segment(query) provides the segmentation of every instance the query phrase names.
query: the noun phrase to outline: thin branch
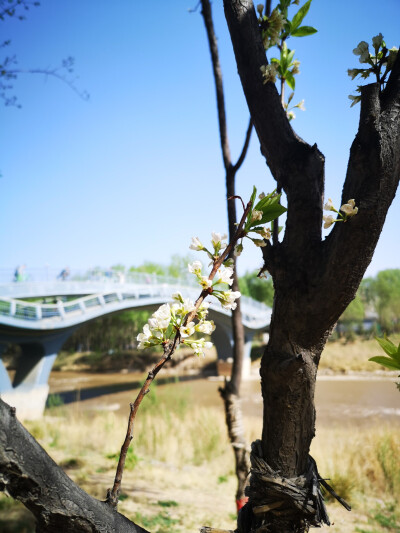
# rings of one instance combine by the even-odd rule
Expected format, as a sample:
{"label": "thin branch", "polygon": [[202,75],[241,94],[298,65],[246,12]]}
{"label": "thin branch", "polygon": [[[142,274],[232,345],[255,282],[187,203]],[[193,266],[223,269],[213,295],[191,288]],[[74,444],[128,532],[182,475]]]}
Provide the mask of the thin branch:
{"label": "thin branch", "polygon": [[246,156],[250,141],[253,124],[251,118],[249,120],[249,124],[247,129],[244,143],[241,154],[240,155],[236,163],[233,168],[235,174],[238,170],[239,170]]}
{"label": "thin branch", "polygon": [[222,74],[219,58],[217,39],[215,34],[211,11],[211,6],[209,0],[201,0],[202,9],[201,13],[203,17],[206,29],[209,45],[212,61],[216,92],[217,105],[220,137],[221,147],[225,171],[232,167],[230,150],[227,132],[227,127],[225,107]]}
{"label": "thin branch", "polygon": [[[34,1],[20,0],[14,0],[14,2],[0,2],[0,20],[4,20],[5,16],[11,17],[16,16],[19,20],[23,20],[25,17],[16,14],[16,8],[23,7],[25,11],[29,10],[29,6],[33,6],[35,7],[39,6],[39,2]],[[7,7],[3,7],[5,3]]]}
{"label": "thin branch", "polygon": [[[138,409],[145,396],[149,391],[152,383],[158,373],[171,358],[180,342],[180,334],[178,330],[172,342],[164,345],[164,354],[149,373],[136,398],[135,402],[130,404],[130,411],[125,439],[122,445],[113,486],[107,493],[106,502],[116,509],[118,505],[118,500],[120,491],[127,453],[131,442],[133,438],[134,425]],[[245,235],[243,228],[252,204],[248,201],[235,235],[218,259],[214,261],[212,269],[209,275],[210,281],[214,278],[219,268],[232,251],[237,241]],[[188,324],[196,315],[199,308],[206,297],[212,293],[212,287],[201,291],[200,295],[196,301],[193,310],[186,315],[183,325]]]}
{"label": "thin branch", "polygon": [[46,69],[36,68],[38,69],[30,69],[26,70],[20,69],[8,70],[6,75],[10,75],[15,78],[18,74],[40,74],[46,76],[52,76],[56,78],[64,83],[71,89],[81,98],[86,101],[89,99],[89,94],[85,91],[80,91],[75,85],[75,79],[71,80],[59,73],[56,68],[50,70]]}

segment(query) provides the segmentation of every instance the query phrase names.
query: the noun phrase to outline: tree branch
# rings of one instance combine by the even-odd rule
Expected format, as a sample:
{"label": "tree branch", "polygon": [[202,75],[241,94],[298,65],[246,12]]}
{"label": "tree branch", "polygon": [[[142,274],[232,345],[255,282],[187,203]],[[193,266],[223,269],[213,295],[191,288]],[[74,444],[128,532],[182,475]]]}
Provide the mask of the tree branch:
{"label": "tree branch", "polygon": [[209,0],[201,0],[202,9],[201,13],[203,17],[206,29],[212,62],[215,83],[217,104],[220,138],[223,159],[224,167],[226,171],[232,166],[230,150],[227,132],[227,128],[225,106],[223,86],[222,73],[219,58],[218,48],[214,28],[211,11],[211,6]]}
{"label": "tree branch", "polygon": [[[145,396],[149,392],[149,388],[156,376],[173,354],[180,343],[180,333],[178,329],[172,343],[164,344],[164,354],[149,373],[136,398],[135,402],[130,405],[130,411],[125,439],[122,445],[113,486],[107,493],[106,502],[113,508],[117,508],[127,453],[133,437],[134,424],[139,407]],[[235,234],[225,249],[214,263],[210,273],[208,279],[212,280],[223,263],[230,255],[237,241],[244,236],[243,228],[248,214],[251,208],[251,204],[249,201],[245,209]],[[183,325],[187,324],[195,318],[198,310],[205,298],[212,293],[212,288],[202,290],[194,305],[194,309],[186,315]]]}
{"label": "tree branch", "polygon": [[320,314],[335,322],[353,298],[356,290],[371,260],[385,221],[386,215],[396,193],[400,176],[400,108],[398,102],[400,95],[400,85],[397,83],[397,93],[392,89],[392,105],[385,99],[385,110],[381,106],[381,98],[378,84],[372,84],[362,87],[359,129],[351,147],[347,172],[342,195],[342,204],[353,198],[359,208],[358,214],[343,224],[336,224],[323,244],[324,267],[322,276],[320,280],[322,292],[330,295],[321,302]]}
{"label": "tree branch", "polygon": [[397,57],[392,69],[387,83],[382,95],[381,102],[382,100],[382,109],[385,109],[389,107],[393,107],[394,100],[399,103],[400,95],[400,54],[398,51]]}
{"label": "tree branch", "polygon": [[224,4],[226,17],[232,41],[239,73],[253,123],[260,141],[261,149],[273,176],[286,193],[288,204],[288,212],[284,242],[292,256],[299,256],[321,241],[322,213],[322,202],[324,187],[324,158],[315,145],[311,147],[295,134],[289,123],[277,90],[272,82],[264,83],[260,67],[268,65],[252,0],[225,0]]}
{"label": "tree branch", "polygon": [[[76,87],[75,83],[75,79],[68,79],[64,74],[60,74],[59,70],[65,68],[68,72],[72,72],[71,67],[68,67],[68,65],[64,65],[61,67],[50,69],[42,69],[40,68],[24,70],[20,69],[14,69],[6,71],[6,75],[11,77],[12,79],[16,78],[18,74],[40,74],[46,76],[51,76],[56,78],[64,83],[71,89],[81,98],[84,100],[89,100],[89,94],[85,91],[81,91]],[[69,59],[63,61],[73,60],[72,58],[67,58]]]}
{"label": "tree branch", "polygon": [[250,117],[248,127],[246,133],[245,140],[243,146],[242,151],[236,163],[233,167],[235,173],[239,170],[245,159],[250,142],[252,129],[253,125],[251,118]]}
{"label": "tree branch", "polygon": [[73,531],[77,533],[110,533],[114,531],[121,533],[149,533],[111,508],[105,503],[90,496],[71,480],[63,471],[48,455],[16,418],[15,409],[10,407],[0,399],[0,489],[21,502],[33,513],[37,521],[37,533],[53,533],[57,531]]}

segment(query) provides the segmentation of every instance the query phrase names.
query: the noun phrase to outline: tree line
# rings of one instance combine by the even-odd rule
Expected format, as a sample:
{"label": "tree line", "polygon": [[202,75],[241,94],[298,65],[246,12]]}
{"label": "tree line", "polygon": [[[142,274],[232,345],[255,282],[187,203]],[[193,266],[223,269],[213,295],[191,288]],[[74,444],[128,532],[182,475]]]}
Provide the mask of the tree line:
{"label": "tree line", "polygon": [[[339,323],[345,327],[351,326],[361,330],[366,319],[372,319],[375,329],[388,334],[400,332],[400,269],[387,269],[379,272],[376,276],[364,278],[353,301],[349,305],[340,318]],[[135,349],[137,344],[136,339],[137,334],[147,322],[150,312],[142,310],[128,310],[116,314],[104,316],[84,325],[70,337],[64,346],[65,351],[106,351],[110,350],[119,351]],[[257,277],[257,271],[247,272],[239,278],[239,286],[242,294],[272,307],[274,295],[273,281],[270,277],[264,278]],[[173,255],[169,264],[165,265],[153,262],[146,262],[139,266],[133,266],[127,269],[122,265],[114,265],[112,269],[128,272],[141,272],[179,278],[186,274],[188,263],[192,257]]]}

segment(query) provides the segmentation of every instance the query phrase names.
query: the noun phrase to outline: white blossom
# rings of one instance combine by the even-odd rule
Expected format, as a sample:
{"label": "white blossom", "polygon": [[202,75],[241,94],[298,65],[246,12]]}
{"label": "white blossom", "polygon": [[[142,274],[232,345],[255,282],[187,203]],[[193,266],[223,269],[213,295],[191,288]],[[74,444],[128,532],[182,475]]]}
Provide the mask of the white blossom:
{"label": "white blossom", "polygon": [[190,322],[185,326],[183,326],[179,328],[179,331],[182,338],[185,338],[191,336],[195,331],[195,326],[194,322]]}
{"label": "white blossom", "polygon": [[212,280],[211,280],[206,276],[202,276],[199,280],[200,285],[204,288],[202,289],[207,289],[211,287],[212,285]]}
{"label": "white blossom", "polygon": [[199,251],[205,248],[204,247],[198,237],[192,237],[192,241],[190,246],[189,247],[190,249],[198,251]]}
{"label": "white blossom", "polygon": [[398,49],[399,48],[393,47],[390,49],[389,50],[389,54],[387,60],[387,68],[391,70],[397,57]]}
{"label": "white blossom", "polygon": [[258,247],[265,247],[267,243],[263,240],[259,239],[253,239],[252,237],[251,241],[252,240],[254,244]]}
{"label": "white blossom", "polygon": [[367,42],[363,41],[362,40],[354,50],[353,48],[353,53],[356,55],[360,55],[359,61],[362,63],[368,62],[369,56],[369,47]]}
{"label": "white blossom", "polygon": [[254,221],[261,220],[263,215],[263,212],[258,210],[253,210],[252,212],[251,221]]}
{"label": "white blossom", "polygon": [[237,299],[242,295],[239,291],[234,291],[230,290],[228,291],[224,291],[219,298],[221,302],[222,307],[226,309],[230,309],[233,310],[237,307],[237,303],[234,301]]}
{"label": "white blossom", "polygon": [[204,320],[206,317],[208,313],[208,309],[211,303],[204,301],[203,302],[200,306],[197,311],[197,318],[200,320]]}
{"label": "white blossom", "polygon": [[304,111],[305,111],[305,108],[304,99],[300,101],[295,107],[296,107],[301,110]]}
{"label": "white blossom", "polygon": [[195,354],[199,356],[202,355],[204,358],[204,349],[209,349],[213,346],[211,342],[206,342],[204,338],[202,338],[196,341],[192,340],[185,340],[184,342],[194,350]]}
{"label": "white blossom", "polygon": [[382,33],[379,33],[378,35],[372,38],[372,40],[373,46],[376,51],[377,52],[382,44],[383,44],[383,37]]}
{"label": "white blossom", "polygon": [[196,260],[192,264],[188,264],[188,271],[191,273],[198,274],[200,273],[202,268],[202,264],[201,262]]}
{"label": "white blossom", "polygon": [[169,304],[164,304],[154,313],[153,314],[153,319],[154,317],[157,321],[158,328],[162,329],[166,329],[169,325],[171,320],[171,309]]}
{"label": "white blossom", "polygon": [[233,281],[232,277],[233,275],[233,268],[229,267],[227,267],[222,272],[220,268],[218,271],[219,276],[218,283],[226,283],[230,285],[232,285]]}
{"label": "white blossom", "polygon": [[262,227],[261,228],[254,231],[257,233],[264,238],[262,239],[270,239],[271,237],[271,230],[270,228]]}
{"label": "white blossom", "polygon": [[324,223],[323,227],[326,229],[330,227],[335,222],[335,218],[331,215],[324,215],[323,217]]}
{"label": "white blossom", "polygon": [[278,65],[275,63],[269,63],[271,64],[261,66],[260,69],[263,79],[263,84],[265,84],[269,82],[271,82],[275,83],[278,70]]}
{"label": "white blossom", "polygon": [[215,325],[213,321],[202,321],[195,327],[196,331],[201,332],[205,334],[211,335],[211,334],[215,329]]}
{"label": "white blossom", "polygon": [[226,242],[222,242],[226,239],[227,239],[227,234],[223,234],[221,235],[220,233],[212,232],[212,243],[215,249],[219,244],[220,248],[223,248],[227,246],[227,244]]}
{"label": "white blossom", "polygon": [[144,342],[149,340],[149,339],[152,335],[150,329],[149,324],[146,323],[143,328],[143,332],[138,334],[137,336],[137,340],[140,342]]}
{"label": "white blossom", "polygon": [[330,197],[327,202],[326,202],[324,206],[324,210],[329,211],[336,211],[336,210],[333,205],[332,199]]}
{"label": "white blossom", "polygon": [[347,203],[342,205],[340,209],[342,211],[348,216],[353,216],[357,214],[359,208],[355,207],[355,201],[354,199],[350,199]]}

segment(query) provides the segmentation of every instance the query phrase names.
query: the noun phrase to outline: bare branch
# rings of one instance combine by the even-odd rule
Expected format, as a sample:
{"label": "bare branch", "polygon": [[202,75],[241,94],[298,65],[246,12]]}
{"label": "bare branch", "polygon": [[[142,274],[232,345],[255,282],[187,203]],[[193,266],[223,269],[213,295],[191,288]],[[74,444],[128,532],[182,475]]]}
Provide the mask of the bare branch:
{"label": "bare branch", "polygon": [[15,79],[19,74],[40,74],[46,76],[50,76],[56,78],[64,83],[72,90],[81,98],[86,101],[89,99],[89,95],[86,91],[82,91],[77,88],[75,84],[76,78],[70,79],[65,75],[60,73],[63,70],[67,70],[67,73],[71,74],[73,71],[72,64],[66,64],[67,60],[71,61],[72,58],[67,58],[69,59],[63,61],[63,65],[57,68],[49,69],[40,68],[23,70],[24,69],[11,69],[6,71],[7,78]]}
{"label": "bare branch", "polygon": [[[164,354],[149,373],[138,394],[134,403],[130,405],[130,411],[125,439],[122,445],[113,486],[107,493],[106,502],[114,508],[117,508],[127,453],[131,442],[133,438],[134,424],[138,410],[153,381],[159,372],[170,359],[180,343],[180,334],[178,330],[173,341],[164,346]],[[238,240],[244,236],[243,228],[248,214],[251,208],[251,202],[249,202],[245,209],[235,235],[228,245],[216,261],[214,261],[212,269],[209,275],[209,279],[212,280],[226,258],[228,258]],[[185,318],[184,325],[194,319],[200,306],[206,297],[212,293],[212,287],[201,291],[199,296],[195,303],[194,308]]]}
{"label": "bare branch", "polygon": [[218,48],[214,28],[211,11],[211,6],[209,0],[201,0],[202,10],[201,12],[203,17],[206,29],[212,61],[216,92],[218,115],[220,138],[224,167],[227,171],[231,166],[231,156],[227,132],[227,128],[225,106],[223,86],[222,73],[219,58]]}
{"label": "bare branch", "polygon": [[240,155],[236,163],[233,168],[235,173],[239,170],[246,156],[250,141],[252,129],[253,126],[251,118],[249,120],[249,124],[247,129],[244,143],[241,154]]}

